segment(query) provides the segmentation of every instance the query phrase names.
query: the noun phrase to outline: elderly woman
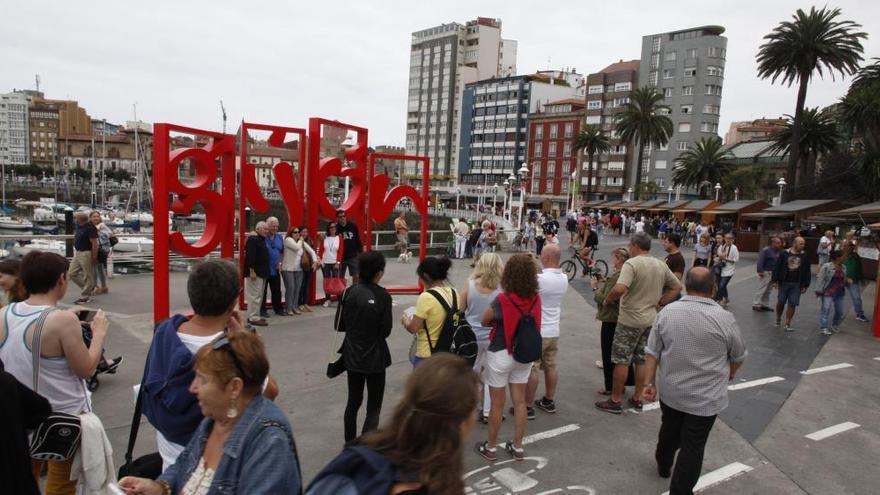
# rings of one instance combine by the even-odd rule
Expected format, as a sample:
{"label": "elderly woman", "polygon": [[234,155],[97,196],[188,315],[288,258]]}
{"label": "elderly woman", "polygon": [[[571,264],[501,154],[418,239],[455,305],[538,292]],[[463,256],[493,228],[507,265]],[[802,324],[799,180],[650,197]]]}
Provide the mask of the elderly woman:
{"label": "elderly woman", "polygon": [[151,495],[228,493],[297,493],[301,488],[301,475],[290,425],[284,413],[274,404],[259,393],[268,374],[269,364],[262,341],[258,336],[246,331],[224,332],[195,354],[195,377],[189,390],[197,396],[200,409],[205,418],[198,427],[189,443],[173,465],[166,469],[156,481],[133,477],[123,477],[118,483],[128,494]]}
{"label": "elderly woman", "polygon": [[[596,278],[591,278],[591,285],[594,292],[594,299],[597,304],[597,310],[596,319],[601,322],[601,346],[602,360],[596,364],[602,364],[604,376],[604,388],[597,392],[601,395],[610,396],[612,388],[614,364],[611,360],[612,346],[619,313],[619,301],[607,304],[603,304],[607,295],[616,284],[623,264],[631,257],[627,248],[617,248],[612,251],[612,259],[613,273],[603,280],[601,274],[597,274]],[[626,385],[634,385],[634,368],[630,362]]]}

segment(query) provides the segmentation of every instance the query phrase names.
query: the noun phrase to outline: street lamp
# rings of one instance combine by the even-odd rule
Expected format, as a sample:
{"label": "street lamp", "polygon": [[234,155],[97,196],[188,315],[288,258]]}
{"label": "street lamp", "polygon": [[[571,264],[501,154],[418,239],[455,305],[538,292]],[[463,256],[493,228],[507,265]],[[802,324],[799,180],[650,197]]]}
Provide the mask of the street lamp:
{"label": "street lamp", "polygon": [[[571,172],[571,186],[570,190],[571,202],[571,206],[570,211],[575,211],[576,205],[577,196],[575,192],[577,177],[577,171]],[[589,197],[588,200],[589,202]]]}
{"label": "street lamp", "polygon": [[681,190],[682,186],[680,184],[676,186],[676,201],[680,201]]}
{"label": "street lamp", "polygon": [[510,184],[511,184],[509,180],[505,180],[502,184],[505,189],[503,199],[502,218],[506,214],[509,221],[509,214],[508,210],[509,206],[508,201],[508,193],[510,188]]}
{"label": "street lamp", "polygon": [[458,187],[456,189],[456,210],[459,210],[459,203],[461,191],[461,189],[462,188]]}
{"label": "street lamp", "polygon": [[493,187],[493,192],[494,190],[493,197],[493,203],[492,214],[494,215],[496,212],[496,207],[498,190],[499,186],[497,182],[496,182]]}
{"label": "street lamp", "polygon": [[783,191],[785,187],[787,184],[784,177],[780,177],[777,183],[777,185],[779,188],[779,197],[778,204],[782,204]]}
{"label": "street lamp", "polygon": [[668,197],[667,202],[671,202],[672,201],[672,197],[673,187],[670,185],[667,190],[668,192]]}
{"label": "street lamp", "polygon": [[627,201],[632,201],[633,189],[632,187],[629,187],[627,191]]}
{"label": "street lamp", "polygon": [[734,189],[734,193],[735,197],[734,200],[737,201],[739,200],[739,192],[740,192],[738,187]]}
{"label": "street lamp", "polygon": [[716,183],[714,187],[715,191],[715,201],[719,201],[719,195],[722,188],[720,184],[721,183]]}
{"label": "street lamp", "polygon": [[524,199],[525,201],[526,185],[526,181],[528,176],[529,170],[524,161],[521,167],[518,171],[520,178],[520,191],[519,214],[518,219],[517,228],[520,228],[522,224],[523,211],[525,206]]}

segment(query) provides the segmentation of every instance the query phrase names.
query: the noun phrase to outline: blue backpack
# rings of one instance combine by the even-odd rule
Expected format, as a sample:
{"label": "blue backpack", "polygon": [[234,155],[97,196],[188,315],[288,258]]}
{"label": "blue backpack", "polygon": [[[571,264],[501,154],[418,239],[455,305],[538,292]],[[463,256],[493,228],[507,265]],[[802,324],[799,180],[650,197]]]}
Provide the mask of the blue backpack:
{"label": "blue backpack", "polygon": [[363,445],[348,446],[317,475],[306,491],[306,495],[386,495],[390,492],[393,485],[400,482],[397,470],[393,464],[384,456]]}

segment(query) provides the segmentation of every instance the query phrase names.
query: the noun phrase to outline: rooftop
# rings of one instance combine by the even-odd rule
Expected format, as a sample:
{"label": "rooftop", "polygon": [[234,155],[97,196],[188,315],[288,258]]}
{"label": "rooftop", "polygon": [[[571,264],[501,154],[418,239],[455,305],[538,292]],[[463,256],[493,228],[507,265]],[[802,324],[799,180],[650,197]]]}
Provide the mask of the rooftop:
{"label": "rooftop", "polygon": [[638,71],[640,66],[640,60],[634,60],[626,61],[620,60],[619,62],[611,64],[600,71],[600,73],[610,73],[624,71]]}

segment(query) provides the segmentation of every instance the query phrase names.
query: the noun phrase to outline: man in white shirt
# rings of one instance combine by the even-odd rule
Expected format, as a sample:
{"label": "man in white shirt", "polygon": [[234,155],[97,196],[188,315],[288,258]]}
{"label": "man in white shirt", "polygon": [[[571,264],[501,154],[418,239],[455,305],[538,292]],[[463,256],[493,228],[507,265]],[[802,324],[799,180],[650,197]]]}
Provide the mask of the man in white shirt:
{"label": "man in white shirt", "polygon": [[[549,413],[556,413],[555,395],[558,379],[557,361],[558,341],[560,330],[561,303],[569,284],[567,277],[560,269],[561,250],[558,244],[547,244],[542,251],[540,259],[543,266],[543,272],[538,275],[539,290],[542,312],[541,318],[542,350],[541,359],[533,364],[532,372],[527,385],[526,400],[529,419],[535,419],[534,410],[531,405]],[[539,380],[538,373],[539,369],[544,372],[545,394],[540,400],[535,400]]]}
{"label": "man in white shirt", "polygon": [[463,219],[459,219],[457,223],[456,222],[454,227],[455,243],[455,250],[456,258],[461,259],[465,257],[465,250],[467,238],[470,229],[467,223]]}
{"label": "man in white shirt", "polygon": [[645,223],[643,219],[644,217],[641,219],[634,224],[634,233],[640,233],[644,232],[644,229]]}

